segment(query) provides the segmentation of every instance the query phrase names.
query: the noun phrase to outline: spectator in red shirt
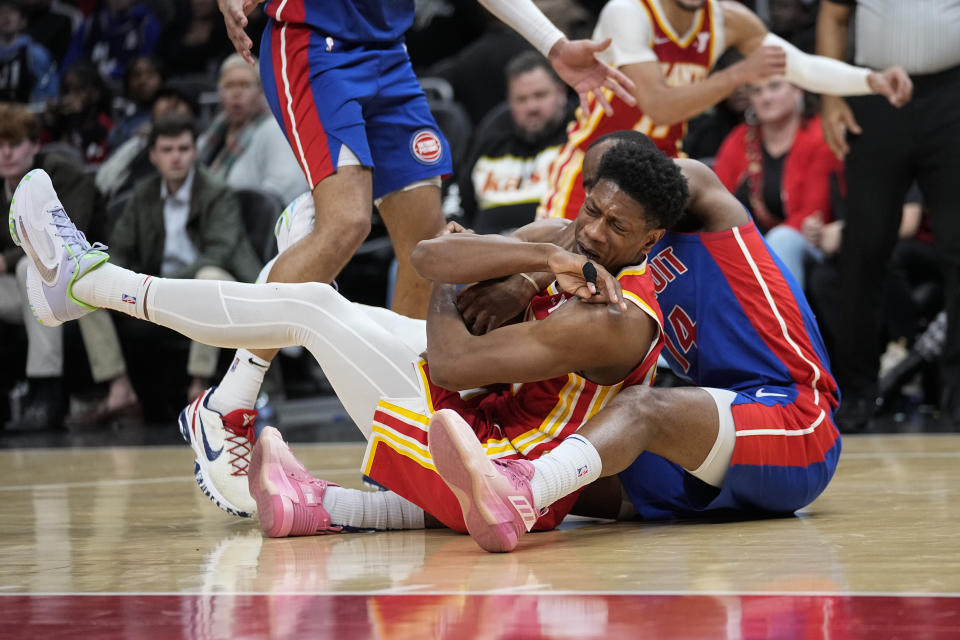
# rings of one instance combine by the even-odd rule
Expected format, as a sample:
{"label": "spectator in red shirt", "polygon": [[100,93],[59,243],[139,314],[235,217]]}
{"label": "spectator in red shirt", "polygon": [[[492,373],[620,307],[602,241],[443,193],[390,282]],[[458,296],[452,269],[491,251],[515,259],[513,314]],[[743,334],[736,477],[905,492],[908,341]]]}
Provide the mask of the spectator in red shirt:
{"label": "spectator in red shirt", "polygon": [[815,231],[833,219],[830,195],[832,176],[841,174],[844,165],[831,152],[824,141],[818,116],[808,117],[802,90],[778,76],[752,86],[746,123],[735,128],[722,144],[715,161],[714,170],[727,188],[749,209],[771,248],[803,287],[805,265],[811,260],[823,259]]}

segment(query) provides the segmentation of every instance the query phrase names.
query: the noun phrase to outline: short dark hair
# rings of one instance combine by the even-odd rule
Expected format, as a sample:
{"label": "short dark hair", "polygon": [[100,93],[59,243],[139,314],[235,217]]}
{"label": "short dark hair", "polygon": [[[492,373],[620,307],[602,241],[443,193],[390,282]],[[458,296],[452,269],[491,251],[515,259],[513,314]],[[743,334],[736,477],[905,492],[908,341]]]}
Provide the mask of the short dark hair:
{"label": "short dark hair", "polygon": [[542,55],[535,51],[525,51],[513,57],[507,64],[505,68],[505,76],[508,83],[518,76],[532,71],[536,69],[543,69],[557,84],[563,84],[547,59]]}
{"label": "short dark hair", "polygon": [[587,150],[608,141],[614,141],[630,143],[650,149],[657,148],[654,142],[646,135],[638,131],[629,129],[612,131],[597,138],[588,146]]}
{"label": "short dark hair", "polygon": [[191,116],[185,114],[173,112],[160,117],[153,124],[150,132],[148,145],[150,149],[154,148],[159,137],[175,137],[187,132],[189,132],[194,142],[196,142],[198,133],[195,119]]}
{"label": "short dark hair", "polygon": [[154,97],[152,107],[161,100],[174,100],[179,101],[187,105],[195,118],[199,112],[199,108],[195,100],[185,92],[175,86],[169,85],[162,86]]}
{"label": "short dark hair", "polygon": [[648,144],[625,140],[604,152],[597,170],[597,182],[604,180],[612,182],[631,198],[643,206],[649,221],[659,228],[671,228],[681,216],[685,208],[689,195],[687,182],[678,165],[664,154],[652,142]]}

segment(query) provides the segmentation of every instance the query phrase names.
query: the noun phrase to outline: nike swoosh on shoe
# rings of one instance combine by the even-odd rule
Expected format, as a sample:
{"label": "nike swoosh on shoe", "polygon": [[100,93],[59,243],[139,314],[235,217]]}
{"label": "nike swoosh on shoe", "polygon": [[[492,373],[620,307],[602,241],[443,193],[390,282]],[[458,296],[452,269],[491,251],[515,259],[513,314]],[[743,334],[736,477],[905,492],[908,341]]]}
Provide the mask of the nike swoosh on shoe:
{"label": "nike swoosh on shoe", "polygon": [[[60,264],[54,269],[47,266],[42,260],[33,261],[42,279],[47,285],[51,286],[55,285],[58,279]],[[20,231],[24,241],[32,246],[37,246],[32,242],[21,217],[19,220]],[[39,235],[46,244],[47,250],[51,249],[51,241],[46,235],[41,233]]]}
{"label": "nike swoosh on shoe", "polygon": [[[223,452],[225,446],[221,445],[220,450],[214,451],[209,443],[202,420],[200,422],[200,429],[202,442],[207,459],[212,462],[218,459]],[[196,416],[198,415],[199,411],[194,414],[194,421],[196,421]]]}

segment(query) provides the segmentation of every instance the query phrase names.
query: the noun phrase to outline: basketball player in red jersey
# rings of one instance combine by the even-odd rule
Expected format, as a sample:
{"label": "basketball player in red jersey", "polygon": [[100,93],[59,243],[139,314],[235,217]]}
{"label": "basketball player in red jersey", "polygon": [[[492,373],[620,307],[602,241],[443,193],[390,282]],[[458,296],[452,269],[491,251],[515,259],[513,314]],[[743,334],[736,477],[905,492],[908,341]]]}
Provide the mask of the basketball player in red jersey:
{"label": "basketball player in red jersey", "polygon": [[[895,66],[881,73],[848,65],[832,59],[806,54],[767,30],[758,17],[739,3],[723,0],[610,0],[602,10],[593,37],[600,39],[612,38],[612,45],[599,56],[622,72],[635,83],[636,107],[631,107],[604,90],[613,107],[613,115],[605,114],[600,103],[591,102],[588,110],[577,112],[577,120],[568,127],[568,141],[552,165],[548,178],[548,192],[538,215],[574,219],[584,199],[580,173],[584,151],[598,137],[617,130],[632,129],[646,134],[670,157],[682,157],[682,143],[686,130],[686,121],[727,97],[739,86],[775,75],[785,75],[790,82],[811,92],[838,95],[882,94],[896,107],[910,99],[913,87],[905,71]],[[708,75],[719,56],[730,47],[738,49],[747,58],[719,72]]]}

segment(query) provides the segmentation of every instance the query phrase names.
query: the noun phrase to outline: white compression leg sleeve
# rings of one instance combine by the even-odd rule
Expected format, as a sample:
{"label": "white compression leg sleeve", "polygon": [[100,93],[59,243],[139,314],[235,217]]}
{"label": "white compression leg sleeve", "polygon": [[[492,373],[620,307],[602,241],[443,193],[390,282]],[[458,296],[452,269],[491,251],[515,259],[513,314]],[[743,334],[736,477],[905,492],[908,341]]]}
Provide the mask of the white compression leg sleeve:
{"label": "white compression leg sleeve", "polygon": [[357,306],[341,296],[328,285],[316,283],[288,284],[284,283],[252,284],[229,282],[149,278],[106,263],[74,283],[73,294],[86,303],[123,312],[175,330],[192,339],[219,347],[270,348],[298,345],[306,347],[318,361],[345,408],[367,438],[370,434],[373,415],[381,397],[407,398],[421,396],[421,391],[415,364],[420,355],[371,319]]}

